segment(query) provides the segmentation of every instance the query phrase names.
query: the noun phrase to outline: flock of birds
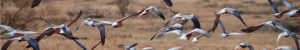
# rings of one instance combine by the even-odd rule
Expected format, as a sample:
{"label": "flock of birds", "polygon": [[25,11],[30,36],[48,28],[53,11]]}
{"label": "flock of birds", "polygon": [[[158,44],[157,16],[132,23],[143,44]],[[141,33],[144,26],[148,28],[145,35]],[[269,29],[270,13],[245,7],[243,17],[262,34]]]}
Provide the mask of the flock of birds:
{"label": "flock of birds", "polygon": [[[161,31],[165,33],[156,33],[152,38],[151,36],[151,40],[158,39],[165,36],[172,34],[175,34],[181,36],[177,39],[180,40],[191,40],[192,43],[196,43],[200,37],[204,36],[208,38],[210,38],[211,34],[210,33],[215,31],[219,24],[221,28],[223,33],[220,35],[224,38],[231,36],[238,35],[245,35],[240,33],[234,32],[230,33],[226,31],[226,29],[223,23],[220,19],[221,15],[224,14],[230,14],[238,18],[241,22],[241,23],[247,27],[241,30],[243,32],[250,33],[255,31],[262,27],[269,27],[278,29],[282,31],[283,32],[278,34],[277,42],[279,41],[281,37],[291,37],[295,42],[295,44],[297,48],[293,48],[289,46],[280,46],[274,49],[279,50],[300,50],[298,40],[299,39],[296,34],[296,33],[290,31],[281,24],[273,20],[267,21],[257,25],[249,26],[244,21],[240,14],[239,10],[238,10],[234,8],[226,7],[215,13],[216,18],[213,26],[210,30],[206,31],[202,29],[199,21],[197,16],[193,14],[187,14],[189,15],[182,14],[173,10],[171,10],[172,5],[174,4],[169,0],[163,0],[164,4],[165,3],[175,15],[168,20],[166,22],[164,26],[160,28],[160,32]],[[1,50],[7,50],[12,42],[15,41],[26,41],[30,44],[25,48],[33,48],[33,50],[40,50],[38,42],[43,39],[44,36],[50,36],[54,34],[58,34],[63,36],[77,43],[83,50],[87,50],[87,49],[84,45],[79,42],[77,37],[74,37],[72,31],[68,28],[75,22],[79,19],[82,13],[82,11],[79,12],[81,13],[78,13],[77,17],[68,24],[55,25],[51,24],[51,27],[45,28],[46,29],[42,32],[29,31],[19,30],[16,29],[6,25],[0,24],[0,29],[2,29],[7,30],[3,33],[0,34],[5,36],[8,39],[6,43],[2,46]],[[124,21],[127,19],[135,16],[138,17],[149,14],[152,11],[163,20],[166,20],[165,17],[162,12],[154,6],[150,6],[148,7],[140,10],[133,14],[126,16],[119,20],[113,21],[97,21],[92,19],[94,18],[90,17],[86,17],[84,21],[80,22],[82,23],[76,27],[75,31],[79,30],[80,26],[84,25],[90,27],[95,27],[99,29],[100,35],[100,41],[90,49],[93,50],[100,44],[104,46],[106,38],[106,33],[105,26],[108,25],[114,28],[118,28],[122,27]],[[291,17],[299,17],[300,13],[299,9],[295,9],[285,0],[280,0],[280,4],[281,3],[285,6],[287,10],[280,12],[277,5],[271,0],[268,0],[268,1],[274,10],[276,12],[273,14],[276,18]],[[235,49],[236,50],[240,48],[246,49],[244,48],[249,48],[249,50],[254,50],[254,46],[251,45],[245,42],[241,42]],[[187,32],[183,32],[184,26],[189,20],[193,23],[194,27],[191,31]],[[135,43],[131,45],[120,45],[119,47],[125,48],[127,50],[137,50],[135,46],[138,44],[136,43]],[[41,1],[42,0],[33,0],[31,8],[33,8],[39,5]],[[177,46],[169,49],[167,50],[178,50],[187,46]],[[142,50],[154,50],[154,48],[152,47],[148,47],[141,49]],[[35,34],[37,34],[40,33],[38,37],[34,38],[28,36],[30,35]],[[266,50],[268,49],[263,49]]]}

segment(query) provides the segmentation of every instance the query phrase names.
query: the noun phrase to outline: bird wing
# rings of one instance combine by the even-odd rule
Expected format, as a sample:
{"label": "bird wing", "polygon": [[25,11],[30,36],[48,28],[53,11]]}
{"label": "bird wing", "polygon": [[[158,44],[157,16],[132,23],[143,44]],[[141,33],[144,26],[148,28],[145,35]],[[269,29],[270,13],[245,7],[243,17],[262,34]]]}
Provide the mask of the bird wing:
{"label": "bird wing", "polygon": [[169,31],[165,33],[159,34],[158,34],[157,38],[160,38],[166,35],[173,34],[181,35],[181,31],[179,30],[171,30],[173,31]]}
{"label": "bird wing", "polygon": [[251,26],[241,30],[242,31],[248,33],[249,33],[253,32],[257,30],[266,24],[262,23],[262,24],[254,25],[256,26]]}
{"label": "bird wing", "polygon": [[282,31],[283,31],[292,32],[287,29],[282,25],[276,22],[272,22],[272,23],[275,27],[276,28]]}
{"label": "bird wing", "polygon": [[15,29],[9,26],[0,24],[0,28],[4,29],[8,31],[14,31]]}
{"label": "bird wing", "polygon": [[31,34],[35,34],[39,32],[29,31],[18,31],[15,33],[25,34],[26,35]]}
{"label": "bird wing", "polygon": [[231,14],[238,18],[244,25],[247,25],[244,21],[239,12],[240,11],[235,10],[237,11],[235,11],[232,13]]}
{"label": "bird wing", "polygon": [[232,32],[232,33],[227,34],[230,35],[246,35],[241,33],[236,32]]}
{"label": "bird wing", "polygon": [[280,0],[280,2],[284,5],[286,9],[290,10],[294,10],[293,9],[292,5],[285,0]]}
{"label": "bird wing", "polygon": [[106,24],[113,24],[115,22],[113,21],[98,21],[98,22]]}
{"label": "bird wing", "polygon": [[296,35],[297,34],[293,34],[289,33],[289,34],[291,37],[295,42],[295,44],[297,48],[297,50],[300,50],[299,46],[300,47],[299,45],[298,38]]}
{"label": "bird wing", "polygon": [[175,21],[177,17],[178,18],[182,17],[181,13],[178,13],[176,14],[170,18],[170,20]]}
{"label": "bird wing", "polygon": [[165,4],[169,7],[172,7],[173,5],[172,1],[170,0],[163,0]]}
{"label": "bird wing", "polygon": [[85,46],[75,39],[71,39],[75,42],[77,43],[75,44],[78,44],[83,50],[87,50]]}
{"label": "bird wing", "polygon": [[100,41],[95,45],[93,46],[91,50],[94,50],[99,44],[104,45],[106,36],[105,28],[103,24],[99,24],[101,25],[97,25],[98,30],[99,28],[100,34],[100,40],[102,41]]}
{"label": "bird wing", "polygon": [[281,34],[280,32],[277,38],[277,42],[279,42],[279,39],[284,36],[287,36],[288,35],[287,32],[282,32]]}
{"label": "bird wing", "polygon": [[219,21],[221,28],[223,33],[228,34],[229,34],[228,31],[227,33],[224,25],[222,21]]}
{"label": "bird wing", "polygon": [[215,17],[216,15],[215,21],[213,27],[207,32],[212,32],[210,31],[214,32],[218,25],[220,20],[220,14],[216,14]]}
{"label": "bird wing", "polygon": [[33,8],[39,5],[41,1],[42,0],[33,0],[31,7],[32,8]]}
{"label": "bird wing", "polygon": [[197,17],[195,16],[194,15],[191,19],[194,25],[194,28],[197,28],[201,29],[201,25]]}
{"label": "bird wing", "polygon": [[81,23],[81,24],[76,27],[75,32],[78,30],[79,30],[80,27],[86,23],[84,22]]}
{"label": "bird wing", "polygon": [[157,33],[153,35],[150,40],[152,40],[156,37],[158,33]]}
{"label": "bird wing", "polygon": [[1,48],[1,50],[7,50],[7,49],[13,41],[14,40],[7,40],[7,41]]}
{"label": "bird wing", "polygon": [[161,14],[161,11],[154,6],[149,6],[151,7],[151,11],[152,9],[159,17],[160,15],[160,19],[161,17],[164,21],[165,20],[165,16],[164,16],[162,12]]}
{"label": "bird wing", "polygon": [[34,39],[26,36],[21,37],[29,43],[29,44],[33,49],[34,50],[40,50],[38,42]]}
{"label": "bird wing", "polygon": [[80,11],[77,15],[75,19],[70,22],[67,26],[69,27],[75,22],[79,19],[82,14],[82,11]]}
{"label": "bird wing", "polygon": [[101,45],[104,45],[106,36],[105,28],[104,25],[101,24],[96,27],[99,29],[101,38],[100,37],[101,41]]}
{"label": "bird wing", "polygon": [[272,0],[268,0],[269,3],[272,7],[275,12],[276,13],[280,13],[278,7]]}

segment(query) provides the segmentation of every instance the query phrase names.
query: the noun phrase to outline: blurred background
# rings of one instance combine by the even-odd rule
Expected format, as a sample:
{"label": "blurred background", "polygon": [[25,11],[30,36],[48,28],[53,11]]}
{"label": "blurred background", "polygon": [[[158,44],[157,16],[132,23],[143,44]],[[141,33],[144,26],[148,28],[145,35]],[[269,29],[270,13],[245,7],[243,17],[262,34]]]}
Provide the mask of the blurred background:
{"label": "blurred background", "polygon": [[[117,20],[125,16],[136,12],[149,6],[156,6],[168,19],[175,14],[170,12],[168,8],[162,0],[42,0],[39,6],[34,8],[30,8],[32,0],[0,0],[0,20],[1,24],[9,25],[16,29],[29,30],[40,32],[44,30],[44,28],[48,27],[49,25],[41,20],[36,19],[41,18],[45,19],[50,22],[57,25],[67,23],[76,16],[79,11],[83,11],[83,14],[79,20],[75,24],[71,26],[71,30],[75,30],[75,27],[81,23],[84,19],[84,17],[90,16],[94,16],[96,20]],[[159,19],[153,12],[152,14],[148,15],[138,18],[131,18],[124,23],[124,27],[118,28],[113,28],[109,26],[106,26],[107,38],[105,46],[98,46],[95,50],[123,50],[123,48],[118,48],[118,45],[138,43],[137,48],[140,49],[144,47],[153,47],[157,50],[165,50],[170,47],[177,46],[187,46],[184,50],[232,50],[241,42],[247,42],[253,45],[256,50],[260,50],[266,48],[271,50],[278,46],[286,45],[291,46],[295,46],[293,41],[289,38],[284,38],[278,43],[275,42],[279,31],[275,31],[272,29],[264,28],[259,31],[252,33],[244,33],[248,35],[242,36],[232,36],[228,38],[222,38],[220,33],[222,33],[220,28],[218,27],[216,31],[213,33],[211,38],[200,38],[198,43],[192,44],[188,41],[176,41],[177,36],[170,36],[159,39],[155,39],[150,42],[150,38],[156,33],[159,28],[163,26],[164,20]],[[209,30],[212,26],[215,18],[214,13],[225,7],[231,7],[239,9],[244,20],[249,26],[259,24],[265,21],[271,20],[275,20],[283,24],[291,30],[298,33],[300,27],[299,26],[300,18],[291,18],[287,17],[283,19],[277,19],[272,15],[274,12],[267,0],[173,0],[173,6],[171,9],[178,11],[183,14],[196,14],[196,15],[200,21],[201,25],[204,30]],[[81,50],[81,48],[71,40],[69,40],[61,36],[50,36],[52,37],[47,37],[39,42],[41,50]],[[75,37],[79,37],[81,42],[89,49],[99,41],[99,33],[97,28],[83,26],[79,31],[74,32]],[[221,19],[224,23],[228,32],[240,32],[240,29],[245,28],[240,21],[231,15],[222,15]],[[13,43],[9,49],[10,50],[33,50],[31,49],[26,49],[27,42],[23,42],[19,43]],[[290,3],[296,8],[300,8],[300,1],[296,0],[286,0]],[[277,0],[273,0],[279,7],[281,11],[286,10],[282,4]],[[192,25],[186,25],[185,31],[188,31],[192,29]],[[2,46],[7,39],[0,39],[0,45]],[[32,37],[37,37],[33,35]]]}

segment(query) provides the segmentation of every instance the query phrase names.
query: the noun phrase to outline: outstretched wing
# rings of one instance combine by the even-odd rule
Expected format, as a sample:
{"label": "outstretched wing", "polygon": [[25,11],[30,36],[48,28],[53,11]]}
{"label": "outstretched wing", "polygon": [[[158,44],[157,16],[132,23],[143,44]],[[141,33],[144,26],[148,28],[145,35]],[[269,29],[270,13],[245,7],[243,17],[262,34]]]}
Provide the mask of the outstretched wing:
{"label": "outstretched wing", "polygon": [[248,33],[249,33],[253,32],[257,30],[266,24],[258,24],[260,25],[251,26],[241,30],[242,31]]}
{"label": "outstretched wing", "polygon": [[85,46],[75,39],[71,39],[75,42],[77,43],[75,44],[78,44],[83,50],[87,50]]}
{"label": "outstretched wing", "polygon": [[234,13],[230,13],[239,19],[244,25],[247,25],[242,18],[239,12],[237,11],[232,12]]}
{"label": "outstretched wing", "polygon": [[293,9],[292,5],[285,0],[280,0],[280,2],[284,5],[286,9],[290,10],[294,10]]}
{"label": "outstretched wing", "polygon": [[104,25],[101,24],[96,27],[99,29],[101,38],[101,45],[104,45],[106,36],[105,28]]}
{"label": "outstretched wing", "polygon": [[9,40],[2,46],[1,50],[7,50],[7,49],[13,41],[14,40]]}
{"label": "outstretched wing", "polygon": [[77,15],[75,19],[70,22],[67,26],[69,27],[75,22],[79,19],[82,14],[82,11],[80,11]]}
{"label": "outstretched wing", "polygon": [[299,50],[300,48],[299,49],[300,45],[299,47],[298,37],[295,35],[297,34],[289,34],[294,41],[295,41],[295,46],[296,44],[297,50]]}
{"label": "outstretched wing", "polygon": [[154,6],[150,6],[149,8],[155,12],[159,17],[160,15],[160,19],[161,17],[164,21],[165,20],[165,16],[161,13],[161,11]]}
{"label": "outstretched wing", "polygon": [[272,0],[268,0],[269,3],[272,7],[275,12],[276,13],[280,13],[278,7]]}
{"label": "outstretched wing", "polygon": [[75,32],[78,30],[79,30],[80,27],[84,24],[86,23],[84,22],[81,23],[81,24],[76,27]]}
{"label": "outstretched wing", "polygon": [[282,32],[281,34],[280,32],[277,38],[277,42],[279,42],[280,38],[284,36],[287,36],[289,34],[286,32]]}
{"label": "outstretched wing", "polygon": [[216,15],[215,21],[213,27],[207,32],[212,32],[210,31],[214,32],[218,25],[220,20],[220,14],[216,14],[215,17]]}
{"label": "outstretched wing", "polygon": [[158,33],[156,33],[156,34],[152,36],[150,40],[152,40],[156,37]]}
{"label": "outstretched wing", "polygon": [[222,21],[219,21],[221,28],[223,33],[228,34],[229,34],[228,31],[227,33],[224,25]]}
{"label": "outstretched wing", "polygon": [[99,29],[100,35],[100,39],[101,41],[97,43],[97,44],[93,46],[91,50],[94,50],[99,44],[104,45],[106,36],[105,28],[103,24],[101,24],[96,27]]}
{"label": "outstretched wing", "polygon": [[26,40],[33,49],[34,50],[40,50],[38,42],[34,39],[26,36],[23,36],[25,37],[21,37],[25,40]]}
{"label": "outstretched wing", "polygon": [[194,15],[191,19],[194,25],[194,28],[197,28],[201,29],[201,25],[197,17],[195,16]]}
{"label": "outstretched wing", "polygon": [[172,1],[170,0],[163,0],[165,4],[169,7],[172,7],[173,5]]}
{"label": "outstretched wing", "polygon": [[8,31],[14,31],[15,29],[9,26],[0,24],[0,28],[4,29]]}
{"label": "outstretched wing", "polygon": [[39,5],[41,1],[42,0],[33,0],[31,7],[32,8],[33,8]]}

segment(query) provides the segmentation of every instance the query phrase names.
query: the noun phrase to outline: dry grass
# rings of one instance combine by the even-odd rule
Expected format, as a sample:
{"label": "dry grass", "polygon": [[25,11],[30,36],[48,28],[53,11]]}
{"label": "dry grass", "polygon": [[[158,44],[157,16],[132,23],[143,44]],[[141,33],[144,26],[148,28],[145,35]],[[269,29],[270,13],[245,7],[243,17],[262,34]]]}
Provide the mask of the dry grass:
{"label": "dry grass", "polygon": [[[122,50],[122,48],[118,48],[118,45],[125,44],[129,44],[138,43],[138,49],[145,47],[153,47],[158,50],[165,50],[170,47],[184,45],[188,47],[184,50],[232,50],[240,42],[248,42],[254,46],[256,50],[260,50],[266,48],[271,50],[277,46],[285,45],[294,46],[294,42],[289,38],[284,38],[278,43],[275,42],[278,33],[272,31],[270,32],[260,31],[242,36],[232,36],[228,38],[224,38],[220,37],[221,30],[219,28],[213,33],[211,38],[201,38],[198,44],[190,44],[189,41],[183,41],[177,42],[175,36],[168,37],[160,39],[156,39],[152,41],[150,41],[151,36],[155,34],[157,29],[162,25],[162,20],[154,15],[148,15],[137,19],[136,21],[131,19],[126,21],[123,28],[114,28],[107,26],[106,28],[108,35],[107,42],[104,46],[100,46],[95,49],[98,50]],[[25,7],[20,13],[14,24],[16,28],[28,26],[26,30],[42,31],[47,24],[40,21],[33,21],[24,26],[20,26],[18,25],[29,18],[33,18],[37,17],[42,16],[49,21],[57,24],[66,23],[77,13],[81,10],[85,11],[84,16],[90,16],[88,15],[97,16],[101,16],[98,20],[114,20],[122,18],[117,4],[114,4],[114,0],[44,0],[41,4],[35,8]],[[211,28],[214,20],[213,11],[217,11],[223,7],[229,6],[230,7],[234,7],[240,9],[245,20],[248,25],[254,25],[268,20],[275,19],[274,17],[270,15],[273,11],[267,2],[267,0],[254,0],[255,2],[244,1],[236,0],[191,0],[187,1],[183,0],[173,0],[174,5],[172,9],[177,10],[185,14],[192,13],[196,14],[199,18],[202,26],[205,31]],[[57,35],[57,36],[46,37],[45,39],[41,40],[40,45],[41,50],[82,50],[75,43],[61,36]],[[83,26],[79,31],[73,33],[75,36],[80,38],[80,42],[81,42],[89,49],[95,44],[99,41],[99,34],[96,28],[87,27]],[[13,16],[16,11],[17,11],[24,1],[16,0],[0,0],[1,2],[4,6],[1,5],[0,22],[5,25]],[[151,5],[157,6],[165,14],[169,17],[172,15],[169,10],[165,8],[165,4],[161,1],[155,0],[131,0],[127,11],[129,13],[135,12],[138,10]],[[245,26],[234,17],[230,15],[223,15],[222,20],[229,32],[234,32],[238,31]],[[31,49],[27,49],[24,47],[28,44],[25,42],[18,43],[14,42],[8,50],[33,50]],[[288,0],[295,6],[299,6],[300,1]],[[5,43],[6,39],[0,39],[0,45],[3,45]],[[72,30],[80,23],[76,21],[75,25],[71,26]],[[191,26],[188,26],[187,31],[190,30]],[[10,2],[2,2],[3,1],[12,1]],[[79,20],[79,21],[83,21],[83,18]],[[293,22],[298,24],[300,22]],[[284,8],[280,5],[281,9]]]}

